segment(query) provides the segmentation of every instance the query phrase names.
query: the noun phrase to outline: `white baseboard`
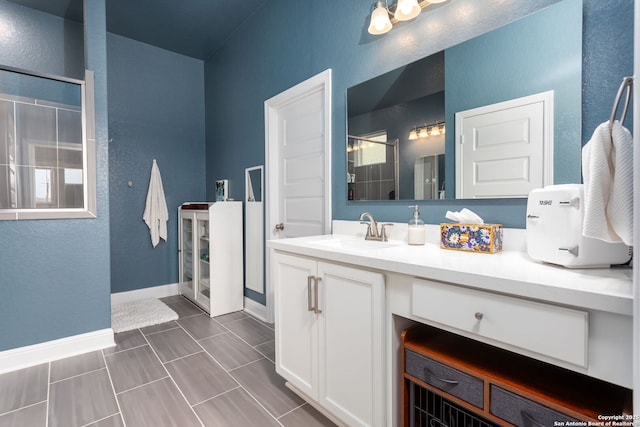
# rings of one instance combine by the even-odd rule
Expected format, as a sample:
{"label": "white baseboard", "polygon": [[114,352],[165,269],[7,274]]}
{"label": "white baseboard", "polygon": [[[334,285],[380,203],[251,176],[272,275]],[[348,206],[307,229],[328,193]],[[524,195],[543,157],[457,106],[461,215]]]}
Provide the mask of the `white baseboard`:
{"label": "white baseboard", "polygon": [[37,344],[13,349],[0,352],[0,374],[41,364],[64,358],[110,347],[115,345],[113,329],[110,328],[58,339]]}
{"label": "white baseboard", "polygon": [[248,313],[262,321],[267,322],[267,315],[266,306],[263,305],[249,298],[245,297],[244,300],[244,311]]}
{"label": "white baseboard", "polygon": [[169,284],[123,292],[115,293],[111,293],[111,305],[120,304],[147,298],[161,298],[180,294],[180,283],[175,283],[173,284]]}

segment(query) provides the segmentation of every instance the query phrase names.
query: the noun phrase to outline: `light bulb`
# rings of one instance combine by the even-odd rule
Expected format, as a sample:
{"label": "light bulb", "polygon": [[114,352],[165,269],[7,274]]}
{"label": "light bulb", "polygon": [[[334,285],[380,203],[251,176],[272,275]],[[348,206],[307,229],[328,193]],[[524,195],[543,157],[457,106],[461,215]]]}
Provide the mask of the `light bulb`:
{"label": "light bulb", "polygon": [[428,137],[428,133],[426,127],[425,128],[421,128],[418,135],[420,139],[421,138],[426,138]]}
{"label": "light bulb", "polygon": [[410,140],[414,140],[418,139],[418,136],[415,127],[412,131],[411,129],[408,139]]}
{"label": "light bulb", "polygon": [[374,10],[371,15],[370,25],[368,29],[368,33],[375,35],[380,35],[385,33],[391,30],[392,24],[389,18],[389,14],[383,2],[378,1]]}
{"label": "light bulb", "polygon": [[398,21],[404,21],[412,19],[419,15],[422,10],[418,3],[418,0],[399,0],[396,6],[396,10],[394,16]]}

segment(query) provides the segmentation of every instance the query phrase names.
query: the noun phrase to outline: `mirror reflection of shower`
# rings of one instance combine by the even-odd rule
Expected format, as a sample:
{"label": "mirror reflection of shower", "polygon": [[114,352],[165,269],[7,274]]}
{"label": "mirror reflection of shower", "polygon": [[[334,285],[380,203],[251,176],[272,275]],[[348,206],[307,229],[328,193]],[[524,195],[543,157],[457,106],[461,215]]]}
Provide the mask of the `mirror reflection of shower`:
{"label": "mirror reflection of shower", "polygon": [[444,154],[434,154],[415,158],[414,173],[414,200],[445,199],[444,165]]}
{"label": "mirror reflection of shower", "polygon": [[385,131],[372,134],[357,136],[349,135],[347,145],[347,161],[348,165],[347,180],[347,187],[348,200],[397,200],[399,195],[398,178],[398,139],[388,141]]}

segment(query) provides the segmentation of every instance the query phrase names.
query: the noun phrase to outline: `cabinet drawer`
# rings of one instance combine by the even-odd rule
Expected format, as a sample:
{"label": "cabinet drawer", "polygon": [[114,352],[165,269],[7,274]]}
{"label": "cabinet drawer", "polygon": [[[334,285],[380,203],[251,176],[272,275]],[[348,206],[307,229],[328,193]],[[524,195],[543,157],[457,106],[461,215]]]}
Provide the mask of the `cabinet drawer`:
{"label": "cabinet drawer", "polygon": [[494,415],[517,426],[526,427],[534,427],[560,425],[556,422],[564,422],[564,426],[569,421],[580,421],[576,419],[503,389],[491,384],[490,391],[490,412]]}
{"label": "cabinet drawer", "polygon": [[483,381],[477,378],[409,350],[405,350],[405,369],[407,373],[437,388],[461,399],[479,408],[483,408]]}
{"label": "cabinet drawer", "polygon": [[414,280],[412,288],[412,314],[435,322],[547,356],[583,367],[587,367],[588,314],[587,312],[469,289],[458,286],[422,280]]}

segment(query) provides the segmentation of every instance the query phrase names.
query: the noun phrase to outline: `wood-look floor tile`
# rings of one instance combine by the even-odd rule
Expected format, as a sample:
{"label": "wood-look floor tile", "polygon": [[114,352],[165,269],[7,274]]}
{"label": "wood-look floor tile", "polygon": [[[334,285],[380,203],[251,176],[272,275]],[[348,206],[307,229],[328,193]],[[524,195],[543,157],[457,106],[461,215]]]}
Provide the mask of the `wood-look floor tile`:
{"label": "wood-look floor tile", "polygon": [[0,414],[37,403],[45,401],[47,397],[49,367],[48,363],[7,373],[0,375],[0,390],[9,390],[12,392],[0,392]]}
{"label": "wood-look floor tile", "polygon": [[50,385],[49,412],[49,427],[73,427],[86,425],[119,412],[106,369],[96,371],[74,377],[54,383]]}
{"label": "wood-look floor tile", "polygon": [[167,378],[128,391],[118,395],[123,417],[127,426],[136,427],[188,427],[201,425],[191,408],[182,396],[171,379]]}
{"label": "wood-look floor tile", "polygon": [[232,389],[238,387],[237,382],[206,353],[202,352],[167,363],[165,366],[176,383],[190,404],[194,405]]}
{"label": "wood-look floor tile", "polygon": [[280,426],[271,415],[255,402],[256,401],[241,388],[237,388],[215,398],[193,407],[205,426],[227,427],[248,426],[273,427]]}
{"label": "wood-look floor tile", "polygon": [[226,369],[230,370],[262,358],[263,356],[248,344],[231,333],[223,334],[204,339],[199,341],[200,345]]}
{"label": "wood-look floor tile", "polygon": [[117,414],[97,422],[84,427],[124,427],[124,423],[120,414]]}
{"label": "wood-look floor tile", "polygon": [[248,317],[244,311],[236,311],[238,312],[234,312],[214,317],[215,320],[223,324]]}
{"label": "wood-look floor tile", "polygon": [[275,335],[274,330],[267,327],[256,320],[249,317],[225,323],[225,326],[243,339],[248,343],[253,346],[259,345],[269,341],[274,340]]}
{"label": "wood-look floor tile", "polygon": [[227,332],[229,330],[215,320],[204,314],[201,315],[193,316],[177,320],[178,323],[197,340],[217,335]]}
{"label": "wood-look floor tile", "polygon": [[121,351],[126,350],[143,345],[147,344],[147,342],[142,334],[138,328],[133,330],[127,331],[114,334],[115,346],[103,349],[103,354],[112,354]]}
{"label": "wood-look floor tile", "polygon": [[192,303],[187,300],[183,298],[183,300],[177,302],[171,303],[167,303],[168,306],[178,314],[179,318],[182,318],[200,314],[204,312],[202,310]]}
{"label": "wood-look floor tile", "polygon": [[0,427],[16,427],[20,426],[37,427],[46,427],[46,416],[47,402],[41,402],[41,403],[26,407],[0,416]]}
{"label": "wood-look floor tile", "polygon": [[54,382],[74,376],[101,369],[105,367],[102,351],[100,350],[51,362],[50,382]]}
{"label": "wood-look floor tile", "polygon": [[170,321],[164,323],[150,326],[140,329],[141,331],[145,336],[159,332],[160,332],[171,329],[179,328],[179,325],[174,321]]}
{"label": "wood-look floor tile", "polygon": [[301,426],[310,427],[335,427],[336,425],[322,414],[310,405],[309,404],[305,404],[300,407],[283,416],[279,420],[284,427],[297,427]]}
{"label": "wood-look floor tile", "polygon": [[167,373],[149,345],[146,345],[128,350],[105,356],[115,391],[119,393],[167,376]]}
{"label": "wood-look floor tile", "polygon": [[304,403],[302,399],[295,394],[285,386],[285,380],[276,373],[274,364],[266,359],[262,359],[257,361],[236,369],[230,372],[233,377],[250,393],[256,397],[273,416],[279,417]]}
{"label": "wood-look floor tile", "polygon": [[203,351],[201,347],[181,328],[172,329],[147,336],[148,341],[157,353],[163,363],[182,357]]}
{"label": "wood-look floor tile", "polygon": [[171,296],[159,298],[163,303],[168,304],[175,303],[187,300],[184,296],[180,295],[173,295]]}
{"label": "wood-look floor tile", "polygon": [[258,351],[271,361],[275,363],[275,340],[271,341],[269,341],[265,343],[255,346],[255,349]]}
{"label": "wood-look floor tile", "polygon": [[247,315],[247,317],[249,317],[255,320],[261,324],[271,329],[275,329],[275,327],[274,323],[269,323],[255,317],[251,315]]}

